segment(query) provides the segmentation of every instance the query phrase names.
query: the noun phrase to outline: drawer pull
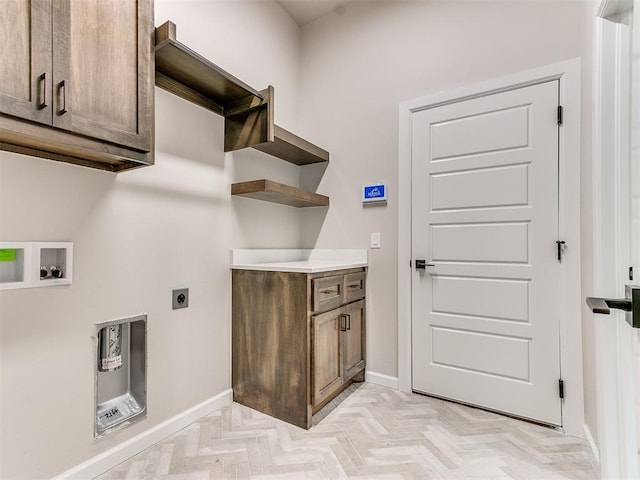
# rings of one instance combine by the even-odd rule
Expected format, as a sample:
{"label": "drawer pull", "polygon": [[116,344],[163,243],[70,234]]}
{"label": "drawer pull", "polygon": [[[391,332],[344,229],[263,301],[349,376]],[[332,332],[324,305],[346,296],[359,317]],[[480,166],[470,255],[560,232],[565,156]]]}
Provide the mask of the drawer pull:
{"label": "drawer pull", "polygon": [[361,284],[352,284],[347,286],[349,287],[347,288],[352,289],[360,289],[362,288]]}
{"label": "drawer pull", "polygon": [[320,293],[327,294],[337,294],[338,292],[338,290],[336,289],[334,290],[321,290]]}

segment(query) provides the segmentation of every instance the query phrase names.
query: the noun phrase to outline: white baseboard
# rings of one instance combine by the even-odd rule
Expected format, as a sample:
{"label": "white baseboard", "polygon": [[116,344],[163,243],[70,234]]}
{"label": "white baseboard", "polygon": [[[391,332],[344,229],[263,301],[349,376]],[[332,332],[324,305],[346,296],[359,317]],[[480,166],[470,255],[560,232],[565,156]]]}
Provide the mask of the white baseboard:
{"label": "white baseboard", "polygon": [[397,377],[393,377],[375,372],[365,371],[365,380],[371,383],[396,389],[399,387],[399,382]]}
{"label": "white baseboard", "polygon": [[594,469],[599,470],[600,461],[599,458],[599,451],[598,447],[595,442],[593,437],[587,424],[584,424],[583,428],[584,432],[584,436],[589,446],[590,459]]}
{"label": "white baseboard", "polygon": [[76,466],[58,476],[53,480],[84,480],[95,477],[101,474],[189,425],[198,419],[232,403],[232,390],[228,389],[213,397],[131,438],[110,449],[103,452]]}

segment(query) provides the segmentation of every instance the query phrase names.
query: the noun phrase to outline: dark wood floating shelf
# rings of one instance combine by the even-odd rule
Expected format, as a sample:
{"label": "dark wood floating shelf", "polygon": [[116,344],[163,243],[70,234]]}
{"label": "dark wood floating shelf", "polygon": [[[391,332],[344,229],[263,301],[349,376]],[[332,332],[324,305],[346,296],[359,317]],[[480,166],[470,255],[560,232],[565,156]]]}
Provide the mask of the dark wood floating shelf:
{"label": "dark wood floating shelf", "polygon": [[221,115],[225,115],[225,109],[241,101],[252,98],[262,100],[262,96],[259,92],[230,74],[178,41],[176,37],[176,25],[169,21],[155,29],[155,51],[156,85],[178,96],[215,112]]}
{"label": "dark wood floating shelf", "polygon": [[256,149],[299,166],[325,162],[329,162],[329,152],[315,145],[274,124],[274,141],[262,143],[254,146]]}
{"label": "dark wood floating shelf", "polygon": [[[250,147],[299,166],[329,161],[329,152],[274,124],[274,89],[270,86],[264,90],[257,91],[186,46],[177,41],[176,25],[169,21],[155,29],[155,85],[189,101],[225,117],[224,150],[228,152]],[[329,206],[329,197],[266,180],[232,184],[232,194],[297,207]]]}
{"label": "dark wood floating shelf", "polygon": [[315,193],[304,191],[297,188],[285,185],[268,180],[263,179],[252,181],[232,184],[231,194],[237,196],[241,196],[300,208],[304,207],[329,206],[329,197]]}

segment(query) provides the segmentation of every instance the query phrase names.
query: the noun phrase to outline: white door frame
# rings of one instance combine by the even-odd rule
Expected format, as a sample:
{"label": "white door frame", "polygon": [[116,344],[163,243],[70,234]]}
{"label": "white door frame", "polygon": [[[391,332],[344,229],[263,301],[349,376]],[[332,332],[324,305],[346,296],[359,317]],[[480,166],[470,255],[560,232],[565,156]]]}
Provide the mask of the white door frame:
{"label": "white door frame", "polygon": [[564,108],[564,121],[560,131],[559,174],[561,190],[560,195],[560,222],[559,235],[567,244],[561,270],[561,285],[563,297],[566,301],[560,322],[561,371],[565,384],[565,396],[563,410],[563,428],[568,434],[582,437],[584,424],[581,313],[582,300],[580,268],[581,264],[580,233],[580,83],[581,67],[580,58],[562,62],[492,80],[472,86],[439,93],[403,102],[399,105],[398,272],[398,383],[401,390],[407,392],[411,391],[411,200],[411,125],[413,112],[552,80],[560,80],[560,101]]}
{"label": "white door frame", "polygon": [[[594,275],[593,296],[624,297],[623,285],[630,259],[630,137],[629,75],[630,71],[629,30],[620,20],[619,15],[633,8],[633,0],[603,0],[597,7],[594,15],[595,27],[594,63],[593,148],[592,166],[593,176],[593,250]],[[594,315],[586,320],[594,322],[596,404],[599,456],[602,478],[638,478],[638,447],[635,394],[635,379],[630,365],[635,361],[633,354],[633,332],[625,322],[623,312],[613,311],[611,316]]]}

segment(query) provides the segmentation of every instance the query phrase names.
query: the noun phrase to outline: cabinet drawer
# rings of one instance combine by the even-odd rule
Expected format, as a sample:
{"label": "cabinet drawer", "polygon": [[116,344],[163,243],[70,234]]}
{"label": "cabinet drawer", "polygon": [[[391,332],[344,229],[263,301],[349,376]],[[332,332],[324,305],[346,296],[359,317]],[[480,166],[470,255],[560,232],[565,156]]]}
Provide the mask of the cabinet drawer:
{"label": "cabinet drawer", "polygon": [[358,273],[348,274],[344,276],[344,287],[345,303],[348,303],[365,298],[365,275],[363,271]]}
{"label": "cabinet drawer", "polygon": [[338,307],[343,303],[344,287],[344,276],[342,275],[313,279],[313,311],[323,311]]}

